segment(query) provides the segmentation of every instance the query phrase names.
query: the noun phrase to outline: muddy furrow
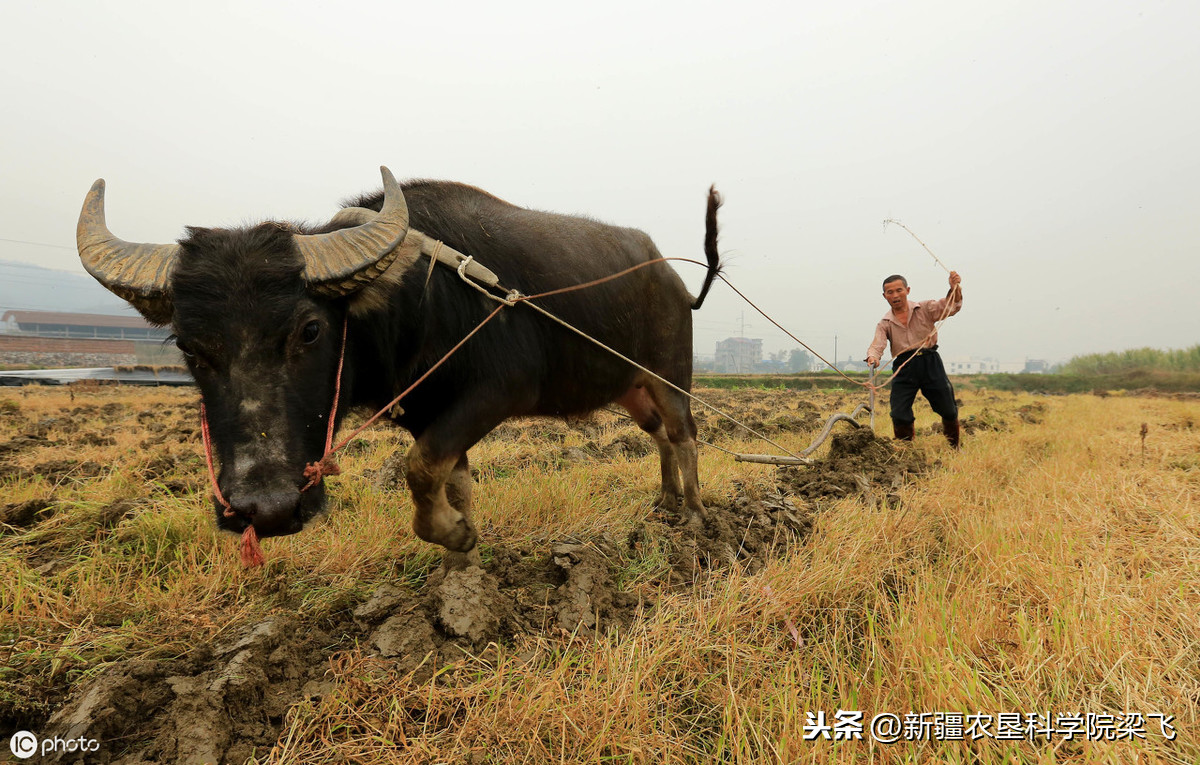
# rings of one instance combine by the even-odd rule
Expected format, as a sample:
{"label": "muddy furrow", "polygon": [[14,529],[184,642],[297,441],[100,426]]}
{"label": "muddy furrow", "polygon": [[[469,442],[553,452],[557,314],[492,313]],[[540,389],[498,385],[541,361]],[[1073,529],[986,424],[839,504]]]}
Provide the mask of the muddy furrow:
{"label": "muddy furrow", "polygon": [[[435,669],[491,642],[508,643],[524,635],[600,632],[628,627],[654,607],[653,601],[617,587],[618,571],[653,548],[665,550],[670,567],[662,575],[661,587],[688,584],[706,572],[736,565],[752,572],[812,533],[818,501],[859,493],[886,498],[911,473],[922,469],[912,449],[897,448],[863,429],[835,437],[829,458],[809,467],[779,471],[779,490],[762,499],[738,498],[728,504],[710,506],[702,530],[687,526],[678,512],[664,511],[620,540],[610,536],[491,547],[487,566],[449,572],[436,571],[419,590],[385,584],[341,622],[313,626],[283,613],[246,627],[226,643],[197,649],[191,657],[174,661],[134,660],[116,664],[73,695],[42,728],[44,736],[98,739],[103,749],[86,757],[88,763],[241,763],[254,754],[264,755],[278,740],[288,709],[306,699],[317,699],[329,690],[330,659],[358,645],[414,674],[414,682],[427,681]],[[84,761],[80,756],[65,755],[55,762]]]}

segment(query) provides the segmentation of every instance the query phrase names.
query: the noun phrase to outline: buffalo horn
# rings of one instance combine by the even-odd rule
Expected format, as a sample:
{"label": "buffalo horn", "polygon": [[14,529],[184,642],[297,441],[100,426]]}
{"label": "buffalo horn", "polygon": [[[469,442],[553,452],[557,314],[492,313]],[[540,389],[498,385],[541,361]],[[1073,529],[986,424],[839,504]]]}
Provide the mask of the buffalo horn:
{"label": "buffalo horn", "polygon": [[105,287],[131,304],[152,323],[163,324],[170,322],[172,311],[169,290],[170,273],[180,248],[177,244],[156,244],[127,242],[114,236],[106,225],[104,201],[105,183],[101,178],[93,184],[85,200],[77,226],[77,247],[84,268]]}
{"label": "buffalo horn", "polygon": [[372,220],[379,214],[377,211],[366,208],[358,207],[348,207],[340,210],[334,215],[330,222],[331,225],[344,226],[359,226]]}
{"label": "buffalo horn", "polygon": [[360,225],[324,234],[294,236],[295,245],[305,261],[303,277],[311,289],[330,297],[344,296],[361,289],[385,271],[391,265],[408,230],[409,214],[401,188],[387,167],[381,167],[385,195],[382,210]]}

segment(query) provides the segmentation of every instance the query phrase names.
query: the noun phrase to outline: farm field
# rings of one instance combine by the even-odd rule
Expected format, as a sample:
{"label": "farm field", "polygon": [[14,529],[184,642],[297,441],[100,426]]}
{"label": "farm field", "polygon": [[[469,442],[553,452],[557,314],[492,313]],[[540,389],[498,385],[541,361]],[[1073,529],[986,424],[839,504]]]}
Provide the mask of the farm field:
{"label": "farm field", "polygon": [[[297,536],[264,540],[265,566],[243,570],[236,537],[215,530],[193,389],[0,388],[0,730],[98,741],[83,761],[104,763],[575,762],[1200,762],[1200,398],[1194,394],[1045,396],[984,390],[962,391],[963,450],[954,453],[933,429],[941,422],[919,401],[916,444],[894,444],[883,402],[875,434],[840,423],[811,466],[781,468],[739,462],[718,448],[701,447],[701,486],[710,517],[702,533],[689,530],[674,509],[654,509],[659,463],[651,440],[623,417],[602,411],[579,421],[531,420],[506,423],[470,453],[485,568],[443,574],[438,550],[414,537],[402,458],[410,438],[388,425],[367,430],[338,456],[344,474],[329,480],[330,512]],[[857,391],[748,389],[696,391],[792,451],[806,448],[833,412],[850,412],[863,398]],[[736,452],[775,452],[697,405],[702,440]],[[929,723],[892,744],[875,740],[869,722],[886,714],[928,713]],[[806,722],[861,710],[866,727],[859,739],[831,740]],[[1031,732],[1038,719],[1089,715],[1097,735]],[[953,713],[990,718],[987,735],[953,734]]]}

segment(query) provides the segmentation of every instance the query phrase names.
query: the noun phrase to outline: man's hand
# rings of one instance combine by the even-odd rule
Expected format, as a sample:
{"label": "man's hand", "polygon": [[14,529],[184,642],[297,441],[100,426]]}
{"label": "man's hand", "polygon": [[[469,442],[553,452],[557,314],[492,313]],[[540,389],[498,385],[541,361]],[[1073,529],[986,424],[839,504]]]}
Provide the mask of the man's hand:
{"label": "man's hand", "polygon": [[865,360],[869,367],[873,368],[877,367],[879,363],[879,359],[873,356],[868,356]]}
{"label": "man's hand", "polygon": [[958,303],[962,301],[963,297],[961,286],[961,276],[955,271],[951,271],[949,275],[949,282],[950,288],[947,293],[947,299],[953,299],[953,302]]}

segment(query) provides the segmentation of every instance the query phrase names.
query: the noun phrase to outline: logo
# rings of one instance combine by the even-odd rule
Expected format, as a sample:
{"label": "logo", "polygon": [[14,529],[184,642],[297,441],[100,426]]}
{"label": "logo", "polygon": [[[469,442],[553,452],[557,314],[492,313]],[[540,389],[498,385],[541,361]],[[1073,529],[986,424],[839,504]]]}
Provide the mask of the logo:
{"label": "logo", "polygon": [[18,731],[10,738],[10,749],[13,755],[20,759],[26,759],[36,754],[38,746],[37,736],[27,731]]}
{"label": "logo", "polygon": [[[45,738],[40,741],[40,753],[44,756],[50,753],[63,752],[67,753],[88,752],[98,752],[100,748],[100,741],[93,739],[86,739],[82,737],[75,739],[63,739],[55,735],[53,738]],[[28,759],[39,752],[39,738],[34,734],[27,731],[17,731],[10,739],[10,749],[14,756],[20,759]]]}

